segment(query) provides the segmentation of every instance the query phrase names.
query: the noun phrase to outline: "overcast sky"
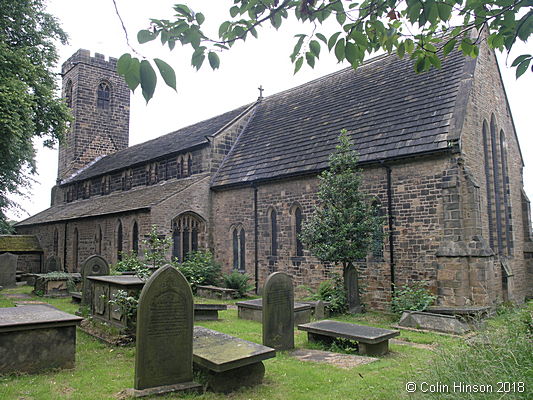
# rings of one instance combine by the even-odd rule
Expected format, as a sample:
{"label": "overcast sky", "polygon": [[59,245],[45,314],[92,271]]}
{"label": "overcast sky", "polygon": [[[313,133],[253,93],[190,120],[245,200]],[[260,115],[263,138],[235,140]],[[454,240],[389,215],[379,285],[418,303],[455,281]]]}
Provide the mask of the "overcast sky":
{"label": "overcast sky", "polygon": [[[137,144],[254,101],[259,95],[258,86],[263,85],[265,97],[348,66],[343,64],[337,64],[334,55],[322,50],[321,58],[313,70],[305,66],[295,76],[289,57],[295,42],[294,34],[308,32],[307,28],[294,24],[281,32],[277,32],[271,27],[259,33],[259,40],[251,38],[245,43],[235,45],[230,51],[221,55],[221,68],[213,72],[207,64],[197,73],[190,65],[191,51],[177,45],[172,53],[162,47],[159,42],[146,45],[137,45],[136,32],[149,26],[149,18],[168,18],[173,14],[172,5],[178,1],[115,0],[128,32],[130,43],[145,56],[162,58],[173,66],[177,74],[177,94],[160,80],[154,97],[147,106],[139,89],[131,97],[130,132],[130,145]],[[118,57],[125,52],[131,52],[127,45],[125,36],[111,0],[74,1],[70,0],[48,0],[48,10],[60,20],[63,28],[69,35],[69,46],[59,46],[60,64],[81,47],[108,56]],[[505,66],[505,57],[500,57],[500,66],[526,166],[524,170],[525,185],[529,198],[533,200],[533,138],[531,126],[532,114],[533,73],[528,72],[516,82],[514,76],[514,70]],[[48,208],[50,204],[50,191],[55,182],[57,174],[57,150],[47,150],[37,143],[37,175],[27,199],[17,199],[26,211],[19,214],[8,213],[8,218],[19,220]],[[196,0],[182,2],[188,4],[196,11],[202,11],[206,17],[204,25],[216,32],[221,21],[228,18],[227,9],[234,2],[230,0]],[[522,45],[516,50],[517,55],[532,52],[531,46]],[[514,60],[512,55],[508,64]]]}

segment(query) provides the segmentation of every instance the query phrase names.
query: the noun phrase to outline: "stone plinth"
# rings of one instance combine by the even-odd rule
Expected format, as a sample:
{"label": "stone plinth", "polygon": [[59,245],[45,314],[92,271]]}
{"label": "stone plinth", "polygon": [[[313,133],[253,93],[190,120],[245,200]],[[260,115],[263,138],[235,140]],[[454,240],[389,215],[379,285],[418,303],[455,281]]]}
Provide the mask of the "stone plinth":
{"label": "stone plinth", "polygon": [[[238,317],[242,319],[255,320],[253,321],[262,322],[262,299],[256,299],[247,301],[237,302],[236,304],[238,308]],[[307,304],[295,302],[294,305],[294,325],[302,324],[310,322],[311,318],[311,306]]]}
{"label": "stone plinth", "polygon": [[227,310],[227,305],[223,304],[194,304],[194,321],[213,320],[218,320],[218,311]]}
{"label": "stone plinth", "polygon": [[274,357],[276,353],[274,349],[225,334],[198,326],[194,328],[193,353],[194,367],[206,372],[208,388],[216,392],[229,392],[243,386],[252,386],[261,383],[264,375],[265,369],[262,361]]}
{"label": "stone plinth", "polygon": [[34,373],[53,368],[73,368],[75,363],[76,326],[81,322],[82,318],[60,311],[51,306],[45,305],[28,305],[19,307],[0,308],[0,374],[19,372],[26,373]]}
{"label": "stone plinth", "polygon": [[116,306],[109,304],[109,300],[113,298],[118,291],[122,290],[128,293],[128,295],[138,297],[145,283],[136,276],[89,276],[87,278],[92,288],[92,292],[91,307],[90,311],[93,318],[110,324],[122,330],[128,330],[133,328],[133,321],[129,320]]}
{"label": "stone plinth", "polygon": [[238,294],[237,290],[213,286],[204,286],[200,285],[196,287],[196,294],[200,297],[212,299],[229,300],[236,298]]}

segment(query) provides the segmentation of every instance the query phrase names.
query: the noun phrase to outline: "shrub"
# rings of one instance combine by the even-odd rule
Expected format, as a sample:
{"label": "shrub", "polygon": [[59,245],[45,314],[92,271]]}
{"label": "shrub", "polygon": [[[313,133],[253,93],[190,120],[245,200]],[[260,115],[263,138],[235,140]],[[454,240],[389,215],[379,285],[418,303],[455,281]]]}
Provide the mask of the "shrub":
{"label": "shrub", "polygon": [[311,294],[308,298],[312,300],[321,300],[329,302],[328,309],[331,313],[343,314],[347,309],[347,300],[346,291],[344,287],[343,281],[339,274],[332,274],[332,279],[327,280],[320,283],[316,291],[314,291],[310,288],[306,288]]}
{"label": "shrub", "polygon": [[193,251],[187,255],[186,260],[180,264],[175,263],[174,266],[181,271],[190,284],[193,291],[195,294],[197,285],[219,285],[221,274],[221,266],[215,261],[211,252],[207,251]]}
{"label": "shrub", "polygon": [[392,311],[397,314],[400,314],[404,311],[423,311],[435,301],[437,297],[431,294],[427,288],[425,283],[421,282],[415,282],[408,286],[403,286],[396,290],[392,298],[391,307]]}
{"label": "shrub", "polygon": [[240,297],[245,297],[246,293],[254,289],[256,287],[252,284],[247,283],[252,278],[248,274],[239,272],[235,270],[230,274],[224,274],[223,277],[225,287],[230,289],[234,289],[238,291]]}
{"label": "shrub", "polygon": [[122,272],[133,271],[140,266],[144,266],[142,262],[134,251],[127,252],[121,252],[122,260],[118,261],[117,263],[113,265],[111,269],[115,272]]}
{"label": "shrub", "polygon": [[118,290],[108,302],[109,304],[114,305],[118,308],[121,314],[125,317],[129,326],[136,318],[138,303],[138,297],[133,296],[129,295],[126,291],[122,290]]}

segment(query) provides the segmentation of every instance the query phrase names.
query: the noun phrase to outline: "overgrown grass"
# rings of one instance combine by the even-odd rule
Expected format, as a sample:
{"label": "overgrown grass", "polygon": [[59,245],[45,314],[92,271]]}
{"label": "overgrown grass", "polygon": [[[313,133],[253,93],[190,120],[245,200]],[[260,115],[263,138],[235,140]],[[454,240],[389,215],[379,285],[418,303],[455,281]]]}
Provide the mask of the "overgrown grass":
{"label": "overgrown grass", "polygon": [[[342,369],[333,365],[300,361],[285,352],[279,352],[276,358],[265,361],[266,373],[263,384],[252,388],[244,388],[226,396],[209,392],[198,396],[180,396],[176,394],[153,398],[179,398],[209,400],[227,398],[234,400],[262,399],[277,400],[323,400],[382,399],[387,400],[408,398],[409,394],[405,390],[406,382],[413,381],[424,374],[434,356],[434,351],[391,343],[391,352],[376,362],[349,369]],[[58,399],[103,400],[123,398],[122,390],[133,386],[134,362],[135,347],[118,348],[106,345],[78,330],[77,339],[76,368],[72,370],[51,371],[36,375],[13,375],[0,377],[0,399],[4,400],[54,400]],[[219,313],[221,321],[204,321],[200,325],[261,344],[261,323],[237,319],[237,310],[230,309]],[[433,334],[402,331],[400,338],[417,343],[432,343],[451,350],[460,347],[460,339]],[[345,316],[335,319],[376,326],[389,327],[396,322],[390,315],[376,313],[368,313],[361,316]],[[78,306],[70,303],[70,299],[49,299],[37,297],[33,299],[45,301],[67,312],[74,312]],[[305,332],[295,330],[295,343],[297,348],[310,348]],[[16,288],[17,293],[30,293],[31,288]],[[501,373],[500,380],[508,378],[508,374]],[[194,299],[198,302],[211,302],[205,299]],[[212,301],[231,304],[236,301]]]}
{"label": "overgrown grass", "polygon": [[500,309],[499,315],[488,321],[487,325],[479,334],[467,341],[457,341],[438,350],[428,369],[418,377],[418,382],[437,383],[441,385],[431,397],[438,399],[454,399],[458,398],[467,399],[533,399],[533,301],[519,310],[511,308]]}

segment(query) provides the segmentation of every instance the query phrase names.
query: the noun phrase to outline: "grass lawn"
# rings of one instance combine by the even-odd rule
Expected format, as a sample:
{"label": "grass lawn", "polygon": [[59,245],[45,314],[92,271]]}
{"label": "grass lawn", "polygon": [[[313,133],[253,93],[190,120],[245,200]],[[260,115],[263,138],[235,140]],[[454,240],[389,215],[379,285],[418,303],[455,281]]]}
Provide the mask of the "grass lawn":
{"label": "grass lawn", "polygon": [[[225,398],[237,400],[259,399],[277,400],[380,399],[391,400],[411,397],[405,390],[406,382],[417,380],[434,356],[434,350],[395,344],[390,344],[390,355],[382,357],[376,362],[347,369],[325,364],[300,361],[283,352],[279,352],[276,358],[265,361],[266,373],[263,384],[252,388],[245,388],[226,396],[207,392],[199,396],[183,396],[175,395],[159,396],[154,398],[218,399]],[[58,399],[123,399],[122,391],[133,386],[135,347],[120,348],[108,346],[78,330],[77,341],[76,368],[71,370],[52,371],[37,375],[0,376],[0,400]],[[237,311],[232,309],[218,313],[222,321],[206,321],[198,324],[203,326],[261,344],[261,323],[237,319]],[[462,340],[436,334],[402,331],[400,339],[416,343],[431,344],[444,348],[455,346]],[[368,313],[361,316],[341,316],[339,320],[388,328],[395,322],[388,314]],[[49,299],[35,298],[46,302],[72,314],[79,306],[70,303],[70,299]],[[3,298],[5,293],[30,293],[31,287],[22,287],[0,291],[0,306],[11,306],[10,301]],[[295,330],[295,348],[309,348],[306,333]],[[196,302],[209,302],[205,298]]]}

